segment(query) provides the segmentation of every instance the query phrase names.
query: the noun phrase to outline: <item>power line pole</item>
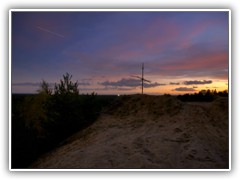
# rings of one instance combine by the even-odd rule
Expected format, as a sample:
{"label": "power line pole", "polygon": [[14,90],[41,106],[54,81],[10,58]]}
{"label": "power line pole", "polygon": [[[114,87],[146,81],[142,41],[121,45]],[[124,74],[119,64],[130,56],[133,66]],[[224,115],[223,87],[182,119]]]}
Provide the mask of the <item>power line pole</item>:
{"label": "power line pole", "polygon": [[142,89],[142,93],[143,95],[144,81],[151,83],[151,81],[144,79],[144,63],[142,63],[142,77],[141,77],[134,75],[131,77],[135,77],[141,80]]}

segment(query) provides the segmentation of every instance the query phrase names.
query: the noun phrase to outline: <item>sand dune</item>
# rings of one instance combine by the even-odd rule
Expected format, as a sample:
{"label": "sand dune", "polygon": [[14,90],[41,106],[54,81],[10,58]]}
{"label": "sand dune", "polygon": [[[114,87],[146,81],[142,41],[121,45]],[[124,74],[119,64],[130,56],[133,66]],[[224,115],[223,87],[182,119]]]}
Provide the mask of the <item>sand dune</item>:
{"label": "sand dune", "polygon": [[228,165],[228,98],[219,98],[210,103],[203,102],[185,103],[181,102],[174,97],[168,96],[147,96],[135,95],[133,96],[125,96],[121,98],[100,116],[98,120],[93,125],[82,131],[77,133],[65,141],[62,145],[51,152],[38,159],[30,168],[75,168],[79,169],[86,168],[125,168],[123,169],[132,168],[141,168],[174,169],[178,168],[183,169],[201,168],[214,169],[220,168],[227,169]]}

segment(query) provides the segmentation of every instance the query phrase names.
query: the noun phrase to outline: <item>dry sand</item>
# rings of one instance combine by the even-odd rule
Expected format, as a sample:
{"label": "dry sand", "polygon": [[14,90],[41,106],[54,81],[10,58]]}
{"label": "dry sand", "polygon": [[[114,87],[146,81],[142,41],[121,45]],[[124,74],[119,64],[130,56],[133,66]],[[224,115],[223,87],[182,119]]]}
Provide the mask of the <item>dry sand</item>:
{"label": "dry sand", "polygon": [[124,96],[109,109],[103,113],[93,125],[69,138],[63,145],[42,157],[33,164],[30,168],[65,168],[63,169],[75,168],[79,169],[86,168],[119,168],[132,168],[136,169],[141,168],[174,169],[178,168],[189,169],[198,169],[202,168],[213,169],[219,168],[224,169],[228,168],[229,157],[228,153],[229,149],[228,138],[228,98],[219,98],[212,102],[208,103],[204,102],[188,103],[181,102],[174,97],[166,96],[147,96],[147,95]]}

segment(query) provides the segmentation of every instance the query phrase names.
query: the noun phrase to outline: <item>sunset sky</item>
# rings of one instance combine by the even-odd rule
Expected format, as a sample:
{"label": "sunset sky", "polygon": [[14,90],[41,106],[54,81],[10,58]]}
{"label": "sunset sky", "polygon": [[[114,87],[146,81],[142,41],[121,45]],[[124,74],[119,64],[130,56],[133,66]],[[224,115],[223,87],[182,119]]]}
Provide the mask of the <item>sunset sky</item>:
{"label": "sunset sky", "polygon": [[73,75],[73,81],[78,80],[80,93],[90,93],[94,91],[98,94],[126,94],[141,93],[141,81],[131,76],[134,75],[140,76],[142,63],[145,65],[145,78],[152,82],[145,84],[144,93],[149,94],[181,94],[198,92],[203,89],[222,91],[228,88],[229,36],[229,16],[228,11],[174,11],[158,11],[152,12],[148,11],[132,12],[107,11],[69,12],[28,12],[12,11],[11,31],[12,93],[36,93],[40,83],[43,79],[52,85],[58,82],[66,72]]}

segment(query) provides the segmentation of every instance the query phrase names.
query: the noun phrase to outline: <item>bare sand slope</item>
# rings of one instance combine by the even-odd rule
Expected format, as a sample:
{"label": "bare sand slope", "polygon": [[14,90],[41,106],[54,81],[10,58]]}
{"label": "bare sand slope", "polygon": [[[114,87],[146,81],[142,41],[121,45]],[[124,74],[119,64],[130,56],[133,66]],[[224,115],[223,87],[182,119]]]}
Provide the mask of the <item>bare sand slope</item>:
{"label": "bare sand slope", "polygon": [[125,168],[165,168],[169,169],[176,168],[205,168],[209,169],[214,168],[228,168],[228,98],[219,98],[213,102],[209,103],[185,103],[181,102],[174,97],[166,96],[145,96],[136,95],[123,97],[118,101],[108,110],[102,114],[98,121],[88,128],[83,131],[76,134],[67,140],[64,145],[47,154],[34,163],[31,168]]}

